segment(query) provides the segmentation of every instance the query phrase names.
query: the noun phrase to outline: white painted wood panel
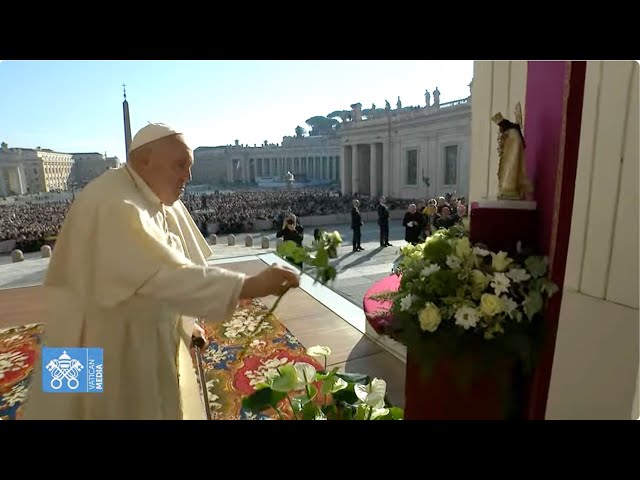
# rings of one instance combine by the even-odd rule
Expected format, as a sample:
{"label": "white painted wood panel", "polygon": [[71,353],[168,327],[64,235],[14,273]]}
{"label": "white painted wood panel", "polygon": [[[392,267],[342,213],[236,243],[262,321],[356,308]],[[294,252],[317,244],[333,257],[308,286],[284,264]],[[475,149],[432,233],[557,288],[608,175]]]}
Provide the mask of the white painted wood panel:
{"label": "white painted wood panel", "polygon": [[578,159],[569,244],[565,278],[565,287],[579,290],[582,265],[583,260],[588,213],[591,207],[590,187],[596,137],[596,132],[598,128],[598,107],[600,92],[601,71],[603,67],[603,62],[597,61],[587,62],[586,73]]}
{"label": "white painted wood panel", "polygon": [[627,123],[624,134],[623,158],[614,231],[610,264],[605,297],[609,300],[629,306],[638,308],[639,282],[639,230],[638,226],[640,159],[639,144],[640,127],[639,122],[639,90],[638,63],[633,62],[632,73],[629,84],[629,95],[627,105]]}
{"label": "white painted wood panel", "polygon": [[598,127],[596,133],[595,153],[590,191],[591,202],[587,216],[586,239],[584,249],[579,291],[598,298],[604,298],[610,258],[610,246],[613,239],[613,232],[615,213],[615,206],[619,185],[620,161],[622,153],[622,136],[625,123],[628,101],[629,83],[633,62],[604,62],[600,88],[601,92],[598,104]]}
{"label": "white painted wood panel", "polygon": [[489,165],[490,124],[492,95],[493,89],[492,85],[493,79],[493,61],[475,61],[472,91],[471,154],[470,169],[470,179],[469,196],[471,201],[477,201],[487,196],[488,173]]}

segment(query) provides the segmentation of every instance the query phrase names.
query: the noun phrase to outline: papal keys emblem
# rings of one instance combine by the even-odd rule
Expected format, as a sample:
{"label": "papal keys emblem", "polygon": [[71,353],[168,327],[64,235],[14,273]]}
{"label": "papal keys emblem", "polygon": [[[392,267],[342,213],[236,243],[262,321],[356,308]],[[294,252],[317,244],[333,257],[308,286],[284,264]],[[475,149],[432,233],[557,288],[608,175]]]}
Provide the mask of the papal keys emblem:
{"label": "papal keys emblem", "polygon": [[61,388],[64,380],[66,379],[68,388],[74,390],[78,388],[79,382],[77,378],[80,371],[84,368],[80,361],[73,359],[64,351],[57,359],[52,359],[46,366],[47,370],[51,373],[52,377],[50,384],[53,389],[57,390]]}

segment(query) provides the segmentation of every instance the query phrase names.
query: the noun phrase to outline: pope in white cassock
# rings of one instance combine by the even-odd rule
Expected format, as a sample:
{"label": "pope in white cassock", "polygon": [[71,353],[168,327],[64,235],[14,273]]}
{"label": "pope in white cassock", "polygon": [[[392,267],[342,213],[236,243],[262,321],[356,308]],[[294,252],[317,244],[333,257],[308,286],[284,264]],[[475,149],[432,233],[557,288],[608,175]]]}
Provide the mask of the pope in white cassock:
{"label": "pope in white cassock", "polygon": [[42,391],[41,365],[37,366],[25,415],[26,419],[205,419],[205,413],[189,350],[191,335],[202,336],[203,331],[195,322],[196,317],[218,322],[230,318],[239,300],[280,294],[287,288],[298,286],[298,274],[274,265],[251,277],[209,266],[206,261],[212,252],[179,197],[191,175],[193,156],[182,135],[164,124],[149,124],[140,130],[131,142],[127,166],[106,172],[91,183],[76,197],[58,237],[44,283],[48,308],[44,347],[103,347],[104,393],[47,393]]}

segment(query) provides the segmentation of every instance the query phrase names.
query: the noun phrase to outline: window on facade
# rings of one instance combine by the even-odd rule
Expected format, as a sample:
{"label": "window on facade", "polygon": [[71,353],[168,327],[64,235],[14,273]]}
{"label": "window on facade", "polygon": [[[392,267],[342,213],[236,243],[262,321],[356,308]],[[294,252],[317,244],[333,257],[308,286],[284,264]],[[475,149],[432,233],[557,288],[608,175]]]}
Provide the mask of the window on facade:
{"label": "window on facade", "polygon": [[453,185],[457,184],[457,164],[458,146],[456,145],[445,146],[445,177],[444,181],[445,185]]}
{"label": "window on facade", "polygon": [[418,157],[416,149],[407,151],[407,158],[406,181],[406,185],[417,185],[417,171],[418,167],[417,163]]}

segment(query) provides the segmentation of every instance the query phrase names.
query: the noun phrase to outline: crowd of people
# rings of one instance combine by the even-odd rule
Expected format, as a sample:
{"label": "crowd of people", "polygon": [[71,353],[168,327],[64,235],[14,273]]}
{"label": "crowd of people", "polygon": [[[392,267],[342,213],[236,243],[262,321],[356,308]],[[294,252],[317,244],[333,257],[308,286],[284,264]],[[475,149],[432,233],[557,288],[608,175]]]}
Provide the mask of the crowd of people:
{"label": "crowd of people", "polygon": [[[242,190],[184,195],[183,201],[203,234],[216,233],[228,234],[254,231],[254,225],[257,220],[267,220],[272,228],[279,229],[285,216],[292,213],[299,217],[350,213],[353,197],[342,195],[334,189],[250,190]],[[0,205],[0,241],[16,240],[16,247],[26,252],[39,250],[48,237],[54,237],[61,227],[72,201],[61,202],[14,204]],[[361,211],[376,211],[378,200],[361,198]],[[388,199],[389,209],[406,208],[410,201]],[[211,224],[217,224],[218,228],[217,232],[209,232],[207,226]]]}
{"label": "crowd of people", "polygon": [[26,251],[38,251],[47,238],[56,235],[62,226],[65,217],[71,203],[70,201],[60,201],[56,202],[0,205],[0,241],[16,240],[16,248]]}
{"label": "crowd of people", "polygon": [[[326,215],[347,214],[351,211],[352,196],[344,196],[334,189],[292,189],[290,190],[245,190],[227,191],[204,194],[186,195],[183,201],[203,233],[219,233],[224,234],[249,232],[254,230],[255,220],[268,220],[273,228],[279,228],[285,216],[292,213],[299,217]],[[363,211],[375,211],[377,207],[377,199],[363,200]],[[402,200],[389,200],[390,208],[406,208],[409,202]],[[205,232],[207,224],[218,224],[218,232]]]}
{"label": "crowd of people", "polygon": [[403,225],[406,229],[406,233],[405,240],[411,243],[418,243],[427,237],[434,231],[440,228],[449,228],[467,216],[467,206],[465,197],[458,197],[452,194],[448,194],[437,198],[432,198],[427,201],[409,205],[408,211],[403,220]]}

